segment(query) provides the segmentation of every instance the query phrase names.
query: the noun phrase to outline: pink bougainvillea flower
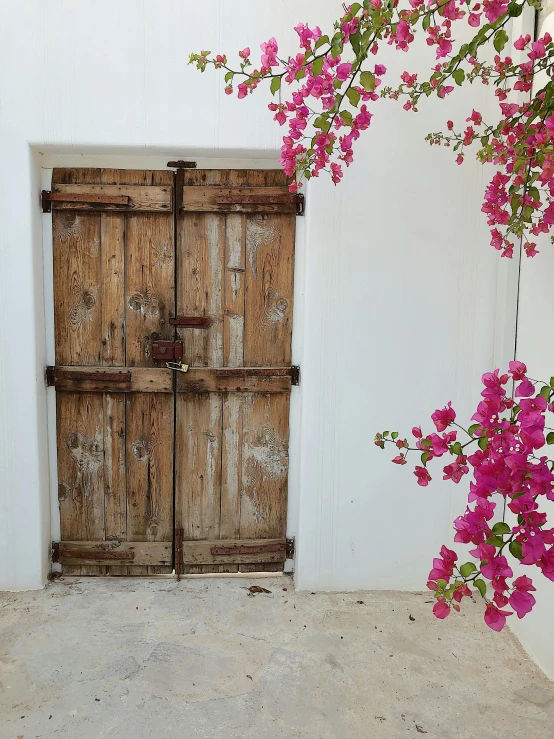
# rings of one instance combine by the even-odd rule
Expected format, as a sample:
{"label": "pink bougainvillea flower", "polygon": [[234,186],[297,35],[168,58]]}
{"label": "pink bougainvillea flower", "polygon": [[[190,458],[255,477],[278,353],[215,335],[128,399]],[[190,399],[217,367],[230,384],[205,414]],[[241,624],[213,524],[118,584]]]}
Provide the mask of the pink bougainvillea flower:
{"label": "pink bougainvillea flower", "polygon": [[417,478],[418,485],[425,487],[431,481],[431,477],[429,473],[425,467],[417,466],[414,471],[414,473]]}
{"label": "pink bougainvillea flower", "polygon": [[527,370],[526,365],[522,362],[515,360],[509,361],[509,372],[512,376],[515,381],[524,380]]}
{"label": "pink bougainvillea flower", "polygon": [[515,397],[528,397],[534,394],[535,390],[533,383],[529,379],[525,378],[521,382],[516,389],[515,393]]}
{"label": "pink bougainvillea flower", "polygon": [[513,614],[511,613],[513,612],[501,610],[491,603],[487,604],[484,616],[485,623],[493,630],[499,632],[503,629],[506,623],[506,617]]}
{"label": "pink bougainvillea flower", "polygon": [[447,602],[445,598],[439,598],[433,607],[433,612],[436,617],[440,619],[445,619],[450,613],[450,607]]}
{"label": "pink bougainvillea flower", "polygon": [[449,401],[447,405],[442,409],[438,409],[433,413],[431,417],[436,427],[437,431],[442,432],[451,424],[456,420],[456,414],[451,405],[451,401]]}

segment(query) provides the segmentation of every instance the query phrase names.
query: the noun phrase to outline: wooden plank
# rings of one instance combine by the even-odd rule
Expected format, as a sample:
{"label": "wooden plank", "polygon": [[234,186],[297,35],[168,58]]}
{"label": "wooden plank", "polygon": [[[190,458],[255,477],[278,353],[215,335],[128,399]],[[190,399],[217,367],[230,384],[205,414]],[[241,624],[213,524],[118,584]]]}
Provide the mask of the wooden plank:
{"label": "wooden plank", "polygon": [[58,460],[58,494],[61,523],[61,535],[63,540],[103,540],[105,532],[104,495],[104,445],[103,440],[104,424],[102,395],[87,394],[57,393],[57,438]]}
{"label": "wooden plank", "polygon": [[[53,187],[52,192],[69,196],[74,195],[91,196],[90,202],[81,202],[74,200],[51,200],[52,210],[106,211],[129,212],[156,212],[171,213],[173,208],[173,188],[169,186],[160,187],[153,186],[90,184],[58,184]],[[122,196],[128,199],[127,205],[123,203],[97,202],[101,195],[105,195],[109,198],[115,196]]]}
{"label": "wooden plank", "polygon": [[[151,356],[151,340],[157,338],[170,341],[173,337],[173,330],[168,321],[170,315],[174,315],[174,229],[172,216],[168,214],[142,213],[129,213],[127,217],[127,230],[125,250],[126,258],[126,293],[125,297],[126,313],[126,366],[153,366],[154,362]],[[141,173],[137,171],[132,174],[138,179],[148,177],[152,178],[152,172]],[[128,173],[127,181],[132,173]]]}
{"label": "wooden plank", "polygon": [[[212,393],[204,395],[177,395],[177,409],[176,448],[178,452],[176,460],[176,480],[175,484],[176,516],[175,526],[183,526],[185,540],[211,540],[219,538],[221,481],[222,396]],[[185,568],[185,572],[213,571],[213,568],[189,569]]]}
{"label": "wooden plank", "polygon": [[245,218],[237,214],[230,214],[226,216],[225,233],[225,263],[224,286],[224,308],[223,365],[231,367],[239,367],[244,365],[244,334],[245,288],[244,282],[245,272]]}
{"label": "wooden plank", "polygon": [[178,237],[177,315],[187,315],[206,316],[211,319],[211,325],[203,330],[178,327],[178,337],[183,339],[185,361],[192,366],[223,366],[223,269],[225,245],[225,216],[216,214],[202,214],[190,213],[179,218],[177,226]]}
{"label": "wooden plank", "polygon": [[249,540],[233,540],[203,541],[185,541],[183,547],[183,560],[185,565],[219,564],[223,563],[236,564],[256,563],[260,562],[271,563],[284,562],[286,555],[286,543],[284,539],[263,540],[259,539]]}
{"label": "wooden plank", "polygon": [[121,540],[126,539],[127,521],[126,459],[125,438],[125,397],[123,393],[105,393],[103,397],[103,425],[104,466],[105,484],[104,488],[105,504],[105,539],[110,540],[114,539]]}
{"label": "wooden plank", "polygon": [[239,394],[230,394],[223,397],[222,463],[221,484],[220,529],[219,535],[224,539],[240,539],[240,512],[242,477],[243,414],[243,396]]}
{"label": "wooden plank", "polygon": [[288,460],[289,394],[252,394],[244,396],[243,421],[242,483],[241,516],[240,530],[241,539],[268,538],[284,538],[286,534]]}
{"label": "wooden plank", "polygon": [[183,192],[182,211],[188,211],[198,213],[203,212],[236,213],[279,213],[296,214],[297,205],[295,199],[289,192],[287,187],[266,187],[262,188],[240,187],[191,187],[184,185]]}
{"label": "wooden plank", "polygon": [[108,370],[102,367],[73,367],[63,366],[54,368],[51,374],[56,389],[62,391],[85,392],[137,392],[160,393],[172,393],[172,370],[165,368],[116,368]]}
{"label": "wooden plank", "polygon": [[173,396],[161,394],[133,393],[126,395],[126,447],[127,469],[127,541],[173,541]]}
{"label": "wooden plank", "polygon": [[213,169],[209,170],[202,169],[184,170],[184,185],[200,187],[204,186],[247,187],[288,187],[291,180],[280,168],[272,170],[217,170]]}
{"label": "wooden plank", "polygon": [[[102,287],[102,365],[107,366],[125,366],[125,224],[125,215],[116,213],[101,213]],[[118,184],[121,174],[119,170],[102,170],[100,178],[103,185],[114,185]]]}
{"label": "wooden plank", "polygon": [[181,393],[236,392],[251,392],[276,393],[289,392],[291,388],[290,368],[236,368],[232,371],[220,368],[209,369],[191,368],[187,373],[177,372],[177,392]]}
{"label": "wooden plank", "polygon": [[59,561],[63,564],[71,564],[98,565],[99,560],[110,564],[115,563],[128,562],[134,565],[172,565],[172,542],[136,542],[114,541],[101,542],[93,541],[64,541],[59,543]]}
{"label": "wooden plank", "polygon": [[265,216],[248,216],[246,220],[246,287],[244,353],[244,364],[248,366],[276,366],[291,365],[291,353],[293,301],[294,253],[295,220],[293,216]]}
{"label": "wooden plank", "polygon": [[[87,214],[56,212],[52,216],[53,238],[54,308],[55,320],[55,354],[57,364],[80,365],[100,365],[102,332],[101,259],[101,227],[99,214]],[[80,170],[86,182],[99,182],[99,170]],[[61,179],[70,180],[74,177],[72,170],[54,170],[53,181]]]}

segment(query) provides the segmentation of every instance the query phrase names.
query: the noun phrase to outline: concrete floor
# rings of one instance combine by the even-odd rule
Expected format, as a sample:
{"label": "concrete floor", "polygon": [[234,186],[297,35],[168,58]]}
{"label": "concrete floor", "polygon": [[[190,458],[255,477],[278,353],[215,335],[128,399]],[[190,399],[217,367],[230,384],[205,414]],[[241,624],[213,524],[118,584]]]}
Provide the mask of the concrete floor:
{"label": "concrete floor", "polygon": [[[145,580],[141,579],[66,579],[50,584],[44,591],[0,595],[0,736],[4,739],[58,738],[63,739],[192,739],[200,736],[212,739],[272,739],[294,737],[316,739],[490,739],[494,738],[537,739],[554,737],[554,686],[527,657],[511,633],[494,634],[482,624],[481,609],[464,603],[464,615],[437,622],[430,612],[429,595],[382,592],[342,594],[294,593],[288,577],[256,580],[234,579]],[[268,588],[272,593],[251,596],[246,588],[254,583]]]}

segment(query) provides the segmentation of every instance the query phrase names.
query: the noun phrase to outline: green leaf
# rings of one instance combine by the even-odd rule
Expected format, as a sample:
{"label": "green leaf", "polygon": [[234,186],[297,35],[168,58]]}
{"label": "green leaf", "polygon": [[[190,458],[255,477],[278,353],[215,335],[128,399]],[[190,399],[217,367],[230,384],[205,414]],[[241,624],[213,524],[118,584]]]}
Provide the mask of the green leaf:
{"label": "green leaf", "polygon": [[523,4],[511,3],[510,3],[508,7],[508,15],[511,17],[519,17],[523,11]]}
{"label": "green leaf", "polygon": [[550,445],[554,444],[554,432],[549,432],[546,437],[546,441],[548,445]]}
{"label": "green leaf", "polygon": [[363,71],[360,76],[360,82],[362,86],[366,91],[373,92],[375,88],[376,80],[375,75],[368,71]]}
{"label": "green leaf", "polygon": [[432,445],[432,441],[428,439],[422,439],[420,443],[421,446],[427,447],[431,447]]}
{"label": "green leaf", "polygon": [[423,18],[422,24],[422,28],[425,32],[430,26],[431,22],[431,15],[429,14]]}
{"label": "green leaf", "polygon": [[332,47],[331,48],[331,52],[333,59],[337,59],[337,57],[341,55],[343,51],[343,42],[340,40],[336,41],[333,41]]}
{"label": "green leaf", "polygon": [[426,466],[426,463],[431,456],[432,455],[428,452],[423,452],[421,456],[421,461],[424,466]]}
{"label": "green leaf", "polygon": [[480,424],[477,423],[472,425],[468,428],[468,432],[470,435],[474,435],[476,430],[480,428]]}
{"label": "green leaf", "polygon": [[230,71],[225,74],[225,82],[228,82],[233,79],[234,75],[235,74],[231,71]]}
{"label": "green leaf", "polygon": [[399,435],[398,432],[392,432],[391,434],[391,438],[394,440],[398,438]]}
{"label": "green leaf", "polygon": [[477,568],[473,562],[467,562],[459,567],[460,574],[465,578],[470,577],[471,573],[475,572]]}
{"label": "green leaf", "polygon": [[350,103],[353,107],[357,107],[360,100],[360,96],[358,92],[352,88],[349,88],[349,89],[346,94]]}
{"label": "green leaf", "polygon": [[351,126],[352,124],[353,117],[351,112],[347,110],[342,110],[340,114],[340,116],[344,121],[347,125]]}
{"label": "green leaf", "polygon": [[554,377],[551,377],[550,380],[550,387],[553,388],[554,388]]}
{"label": "green leaf", "polygon": [[500,547],[504,544],[503,539],[498,536],[492,536],[487,539],[487,544],[490,544],[498,548]]}
{"label": "green leaf", "polygon": [[330,124],[327,116],[322,115],[315,119],[314,123],[314,127],[323,131],[326,132],[329,130],[329,126]]}
{"label": "green leaf", "polygon": [[549,400],[551,392],[551,387],[544,385],[539,392],[539,395]]}
{"label": "green leaf", "polygon": [[511,527],[504,522],[497,522],[492,528],[493,534],[500,535],[507,534],[511,533]]}
{"label": "green leaf", "polygon": [[329,43],[329,36],[325,35],[319,38],[315,44],[314,49],[315,50],[319,49],[322,46]]}
{"label": "green leaf", "polygon": [[483,436],[479,438],[478,443],[479,448],[484,451],[487,450],[488,446],[488,442],[487,437]]}
{"label": "green leaf", "polygon": [[357,57],[360,54],[362,37],[358,30],[356,33],[350,36],[349,41]]}
{"label": "green leaf", "polygon": [[312,72],[314,77],[316,77],[320,75],[322,71],[324,62],[324,57],[322,56],[315,59],[312,65]]}
{"label": "green leaf", "polygon": [[474,582],[475,587],[479,590],[480,593],[483,598],[486,596],[487,587],[485,581],[482,579],[476,579]]}
{"label": "green leaf", "polygon": [[509,551],[516,559],[520,560],[523,558],[522,549],[522,544],[518,541],[514,540],[509,543]]}
{"label": "green leaf", "polygon": [[463,452],[462,446],[461,446],[460,442],[457,442],[452,445],[451,450],[453,454],[457,455],[461,455]]}
{"label": "green leaf", "polygon": [[439,579],[436,581],[438,586],[442,589],[446,588],[447,583],[446,582],[444,579]]}
{"label": "green leaf", "polygon": [[280,89],[281,85],[281,77],[273,77],[271,81],[270,89],[272,94],[274,94]]}
{"label": "green leaf", "polygon": [[453,72],[452,76],[455,81],[457,85],[461,86],[463,83],[465,79],[465,73],[463,69],[457,69]]}
{"label": "green leaf", "polygon": [[495,34],[493,44],[496,51],[500,53],[504,48],[509,39],[508,35],[504,29],[501,29]]}

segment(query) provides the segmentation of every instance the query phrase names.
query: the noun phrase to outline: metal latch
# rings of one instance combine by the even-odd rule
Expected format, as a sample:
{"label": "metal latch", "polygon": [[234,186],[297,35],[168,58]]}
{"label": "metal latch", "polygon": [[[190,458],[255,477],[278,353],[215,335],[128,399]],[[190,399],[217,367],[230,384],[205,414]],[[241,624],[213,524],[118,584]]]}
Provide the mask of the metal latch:
{"label": "metal latch", "polygon": [[152,341],[152,359],[159,361],[169,361],[173,362],[178,361],[180,364],[183,356],[183,341],[172,341],[156,339]]}

